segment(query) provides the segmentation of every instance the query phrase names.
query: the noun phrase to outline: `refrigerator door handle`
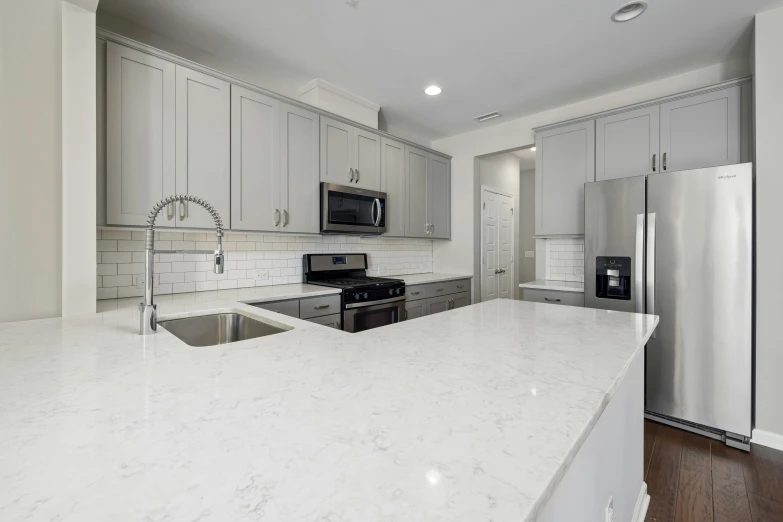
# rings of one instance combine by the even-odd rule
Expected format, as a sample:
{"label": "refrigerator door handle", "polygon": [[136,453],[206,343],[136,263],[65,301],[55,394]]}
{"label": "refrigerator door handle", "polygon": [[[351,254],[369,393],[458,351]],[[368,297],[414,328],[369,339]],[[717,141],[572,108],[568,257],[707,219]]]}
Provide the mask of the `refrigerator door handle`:
{"label": "refrigerator door handle", "polygon": [[[647,314],[655,315],[655,267],[656,233],[656,213],[648,213],[647,218],[647,308]],[[656,334],[654,330],[651,337],[656,339]]]}
{"label": "refrigerator door handle", "polygon": [[644,313],[643,285],[644,255],[644,214],[637,214],[636,219],[636,233],[634,279],[635,309],[635,313]]}

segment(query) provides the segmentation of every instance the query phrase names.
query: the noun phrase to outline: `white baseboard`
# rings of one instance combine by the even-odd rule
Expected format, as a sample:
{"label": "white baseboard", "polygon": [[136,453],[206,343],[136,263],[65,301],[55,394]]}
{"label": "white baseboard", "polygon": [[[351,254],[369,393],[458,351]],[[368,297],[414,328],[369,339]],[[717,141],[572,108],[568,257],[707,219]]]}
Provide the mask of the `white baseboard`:
{"label": "white baseboard", "polygon": [[755,429],[753,429],[751,443],[756,444],[783,451],[783,435],[778,434],[771,432]]}
{"label": "white baseboard", "polygon": [[646,482],[643,482],[640,491],[634,510],[633,517],[631,522],[644,522],[648,510],[650,499],[650,497],[647,493],[647,486]]}

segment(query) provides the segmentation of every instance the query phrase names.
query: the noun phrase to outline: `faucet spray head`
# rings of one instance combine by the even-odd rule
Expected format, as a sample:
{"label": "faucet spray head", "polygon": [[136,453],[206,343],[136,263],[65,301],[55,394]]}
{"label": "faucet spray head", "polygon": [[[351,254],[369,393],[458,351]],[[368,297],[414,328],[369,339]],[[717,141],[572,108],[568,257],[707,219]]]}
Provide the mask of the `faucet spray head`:
{"label": "faucet spray head", "polygon": [[218,232],[217,236],[218,242],[217,248],[215,252],[214,259],[214,274],[222,274],[224,271],[224,255],[222,247],[222,233]]}

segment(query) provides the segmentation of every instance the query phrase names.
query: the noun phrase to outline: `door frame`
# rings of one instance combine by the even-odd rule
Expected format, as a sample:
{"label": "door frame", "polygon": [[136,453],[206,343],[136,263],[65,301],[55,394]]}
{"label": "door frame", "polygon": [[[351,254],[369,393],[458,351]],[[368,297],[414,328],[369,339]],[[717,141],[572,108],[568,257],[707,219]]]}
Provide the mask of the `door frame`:
{"label": "door frame", "polygon": [[[479,274],[482,274],[479,280],[479,290],[478,294],[479,302],[483,302],[483,268],[485,256],[485,241],[484,212],[485,194],[488,192],[503,196],[510,197],[512,201],[511,238],[511,257],[510,268],[512,275],[512,281],[516,281],[517,274],[514,271],[516,260],[514,254],[516,246],[515,211],[515,206],[516,198],[512,193],[497,189],[491,186],[482,184],[481,186],[480,215],[479,219],[480,225],[480,259]],[[516,296],[516,292],[512,282],[512,296]]]}

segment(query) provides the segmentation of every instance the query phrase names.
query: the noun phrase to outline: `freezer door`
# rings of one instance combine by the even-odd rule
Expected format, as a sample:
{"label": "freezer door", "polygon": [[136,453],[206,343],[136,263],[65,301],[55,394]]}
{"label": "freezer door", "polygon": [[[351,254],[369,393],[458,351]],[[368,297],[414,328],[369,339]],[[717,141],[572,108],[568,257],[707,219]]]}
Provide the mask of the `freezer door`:
{"label": "freezer door", "polygon": [[630,312],[643,313],[644,300],[643,289],[643,265],[645,194],[645,176],[632,177],[585,184],[585,307]]}
{"label": "freezer door", "polygon": [[647,313],[660,316],[660,324],[647,346],[646,387],[646,406],[649,411],[750,437],[751,419],[752,222],[752,164],[735,165],[652,175],[648,176]]}

